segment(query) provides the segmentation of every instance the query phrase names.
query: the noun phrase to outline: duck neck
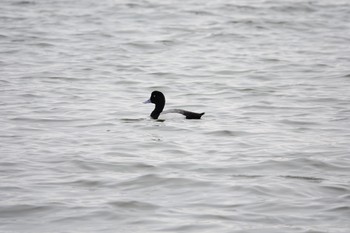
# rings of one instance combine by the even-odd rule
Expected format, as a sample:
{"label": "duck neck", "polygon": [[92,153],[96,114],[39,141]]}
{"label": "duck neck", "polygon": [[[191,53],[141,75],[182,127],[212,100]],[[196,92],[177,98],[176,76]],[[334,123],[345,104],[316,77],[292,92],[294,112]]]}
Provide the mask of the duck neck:
{"label": "duck neck", "polygon": [[161,104],[156,104],[155,108],[152,112],[150,116],[154,119],[158,119],[159,115],[160,115],[164,108],[165,103],[159,103]]}

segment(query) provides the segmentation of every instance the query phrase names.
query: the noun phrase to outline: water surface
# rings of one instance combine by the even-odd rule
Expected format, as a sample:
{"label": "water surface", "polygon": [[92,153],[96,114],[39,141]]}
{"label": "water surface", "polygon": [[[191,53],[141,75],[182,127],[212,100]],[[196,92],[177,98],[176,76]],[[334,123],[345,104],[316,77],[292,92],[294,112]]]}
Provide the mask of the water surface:
{"label": "water surface", "polygon": [[[350,4],[346,1],[280,1],[274,0],[230,1],[139,1],[121,0],[91,1],[35,0],[31,1],[3,0],[0,4],[0,153],[0,232],[7,232],[233,232],[255,233],[292,232],[302,233],[319,232],[346,233],[350,230],[349,142],[350,138]],[[163,115],[160,122],[148,119],[153,106],[142,104],[154,89],[165,93],[167,100],[166,108],[183,108],[191,111],[206,112],[202,120],[187,120],[176,114]]]}

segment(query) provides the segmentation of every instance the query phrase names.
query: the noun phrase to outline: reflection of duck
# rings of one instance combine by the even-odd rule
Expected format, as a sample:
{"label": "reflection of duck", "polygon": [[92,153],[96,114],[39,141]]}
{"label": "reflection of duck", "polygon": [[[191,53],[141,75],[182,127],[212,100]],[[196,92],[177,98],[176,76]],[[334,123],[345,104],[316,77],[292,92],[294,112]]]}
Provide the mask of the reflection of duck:
{"label": "reflection of duck", "polygon": [[150,116],[154,119],[158,119],[159,116],[162,112],[165,113],[179,113],[187,117],[185,118],[187,119],[200,119],[202,115],[206,114],[204,113],[196,113],[180,109],[171,109],[163,112],[163,110],[165,105],[165,97],[162,92],[157,91],[153,91],[149,100],[148,100],[143,103],[153,103],[155,104],[155,108],[152,112]]}

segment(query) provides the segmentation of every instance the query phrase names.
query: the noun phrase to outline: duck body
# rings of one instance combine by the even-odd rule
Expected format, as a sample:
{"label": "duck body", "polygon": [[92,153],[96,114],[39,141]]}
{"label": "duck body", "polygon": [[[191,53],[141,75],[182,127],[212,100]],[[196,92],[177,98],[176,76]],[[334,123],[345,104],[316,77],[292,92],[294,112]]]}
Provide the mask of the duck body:
{"label": "duck body", "polygon": [[154,103],[155,105],[155,107],[151,114],[150,113],[151,118],[155,119],[159,119],[158,118],[161,113],[165,114],[166,113],[178,113],[183,115],[187,118],[185,119],[201,119],[201,117],[205,114],[204,112],[200,113],[197,113],[180,109],[171,109],[163,112],[163,111],[165,104],[165,97],[163,93],[159,91],[153,91],[149,100],[148,100],[143,103]]}

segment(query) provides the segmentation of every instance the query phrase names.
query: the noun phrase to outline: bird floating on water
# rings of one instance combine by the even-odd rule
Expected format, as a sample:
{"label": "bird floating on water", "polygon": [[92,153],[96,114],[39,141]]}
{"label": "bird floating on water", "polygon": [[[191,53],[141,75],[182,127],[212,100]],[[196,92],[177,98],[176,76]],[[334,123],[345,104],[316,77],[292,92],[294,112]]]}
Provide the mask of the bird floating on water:
{"label": "bird floating on water", "polygon": [[201,119],[201,118],[205,113],[206,112],[198,113],[192,112],[180,109],[172,109],[165,111],[163,111],[165,104],[165,97],[163,93],[159,91],[154,91],[151,93],[151,97],[146,101],[143,103],[151,103],[155,104],[155,107],[151,114],[150,113],[151,118],[155,119],[159,119],[158,118],[161,113],[165,114],[166,113],[178,113],[183,115],[187,118],[185,119]]}

